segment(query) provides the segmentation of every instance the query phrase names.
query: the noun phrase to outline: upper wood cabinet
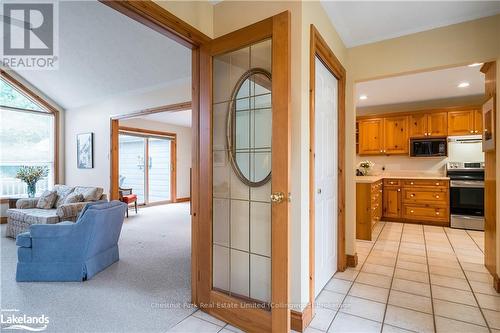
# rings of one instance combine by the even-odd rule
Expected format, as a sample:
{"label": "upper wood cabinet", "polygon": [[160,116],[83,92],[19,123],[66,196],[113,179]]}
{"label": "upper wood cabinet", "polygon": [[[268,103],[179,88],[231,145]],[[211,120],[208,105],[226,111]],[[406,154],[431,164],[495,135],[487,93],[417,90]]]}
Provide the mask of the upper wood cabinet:
{"label": "upper wood cabinet", "polygon": [[384,119],[380,118],[372,119],[360,120],[358,125],[359,135],[359,155],[369,155],[382,154],[383,152],[384,123]]}
{"label": "upper wood cabinet", "polygon": [[466,110],[464,111],[453,111],[448,113],[448,135],[469,135],[474,134],[474,110]]}
{"label": "upper wood cabinet", "polygon": [[427,115],[428,123],[428,136],[435,137],[440,137],[448,135],[448,121],[447,112],[440,112],[436,113],[431,113]]}
{"label": "upper wood cabinet", "polygon": [[428,123],[427,114],[423,113],[419,113],[410,116],[410,122],[409,126],[410,132],[410,137],[423,137],[427,136],[428,130]]}
{"label": "upper wood cabinet", "polygon": [[408,125],[408,116],[403,116],[401,117],[390,117],[384,118],[384,144],[383,153],[388,154],[403,154],[408,153],[409,144]]}
{"label": "upper wood cabinet", "polygon": [[438,137],[447,136],[447,112],[439,112],[437,113],[417,113],[410,116],[409,126],[410,132],[410,137]]}
{"label": "upper wood cabinet", "polygon": [[475,110],[474,113],[474,134],[477,135],[482,135],[483,133],[483,117],[482,110]]}

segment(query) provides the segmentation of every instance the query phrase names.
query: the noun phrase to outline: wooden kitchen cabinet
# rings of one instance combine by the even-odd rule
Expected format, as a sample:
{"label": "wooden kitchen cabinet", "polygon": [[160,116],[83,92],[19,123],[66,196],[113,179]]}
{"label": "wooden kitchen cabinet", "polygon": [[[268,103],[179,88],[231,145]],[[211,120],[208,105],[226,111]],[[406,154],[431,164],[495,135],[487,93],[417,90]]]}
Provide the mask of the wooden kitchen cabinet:
{"label": "wooden kitchen cabinet", "polygon": [[359,155],[374,155],[383,154],[384,132],[384,118],[376,118],[374,119],[360,120],[358,125],[359,135]]}
{"label": "wooden kitchen cabinet", "polygon": [[477,135],[482,135],[483,133],[483,117],[482,110],[475,110],[474,113],[474,134]]}
{"label": "wooden kitchen cabinet", "polygon": [[383,218],[399,219],[401,216],[401,188],[398,186],[387,186],[387,182],[385,182],[383,192]]}
{"label": "wooden kitchen cabinet", "polygon": [[469,135],[474,134],[474,110],[466,110],[464,111],[456,111],[448,112],[448,135],[452,136],[455,135]]}
{"label": "wooden kitchen cabinet", "polygon": [[418,113],[410,116],[410,126],[409,124],[410,132],[410,137],[440,137],[447,136],[448,127],[447,124],[447,112],[439,112],[435,113]]}
{"label": "wooden kitchen cabinet", "polygon": [[384,145],[383,152],[388,155],[393,154],[407,154],[409,149],[408,120],[407,115],[402,117],[390,117],[384,118]]}
{"label": "wooden kitchen cabinet", "polygon": [[433,137],[442,137],[448,135],[448,112],[439,112],[437,113],[431,113],[427,115],[428,125],[428,136]]}
{"label": "wooden kitchen cabinet", "polygon": [[383,204],[382,202],[383,184],[381,180],[373,183],[356,183],[356,239],[371,240],[373,225],[382,219],[382,208]]}
{"label": "wooden kitchen cabinet", "polygon": [[425,137],[427,133],[428,123],[427,118],[427,114],[422,113],[418,113],[410,116],[410,121],[409,125],[410,137]]}

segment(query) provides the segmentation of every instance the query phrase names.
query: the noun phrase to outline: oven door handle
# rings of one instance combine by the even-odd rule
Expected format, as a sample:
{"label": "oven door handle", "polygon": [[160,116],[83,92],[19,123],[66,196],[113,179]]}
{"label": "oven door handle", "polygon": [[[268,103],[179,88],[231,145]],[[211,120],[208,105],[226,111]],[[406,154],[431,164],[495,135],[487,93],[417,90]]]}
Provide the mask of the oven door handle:
{"label": "oven door handle", "polygon": [[484,181],[475,181],[455,180],[451,180],[450,183],[450,187],[455,188],[484,188]]}

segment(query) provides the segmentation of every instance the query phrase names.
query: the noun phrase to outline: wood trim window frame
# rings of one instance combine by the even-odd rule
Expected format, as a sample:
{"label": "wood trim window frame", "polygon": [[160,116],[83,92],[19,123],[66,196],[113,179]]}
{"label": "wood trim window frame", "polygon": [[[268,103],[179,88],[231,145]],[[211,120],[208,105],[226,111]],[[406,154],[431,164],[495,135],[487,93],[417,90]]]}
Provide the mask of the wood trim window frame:
{"label": "wood trim window frame", "polygon": [[314,172],[315,162],[315,81],[316,75],[315,70],[315,60],[317,56],[329,70],[338,79],[338,196],[338,213],[337,247],[338,255],[337,269],[343,272],[346,268],[348,259],[345,250],[345,140],[345,105],[346,83],[346,71],[315,26],[311,23],[310,30],[310,72],[309,83],[310,87],[309,104],[310,137],[309,162],[309,248],[309,304],[304,311],[302,327],[306,327],[309,323],[314,315],[315,275],[315,211],[314,190],[315,178]]}
{"label": "wood trim window frame", "polygon": [[53,130],[54,140],[54,184],[58,184],[60,179],[59,156],[60,140],[59,136],[60,128],[60,114],[58,109],[57,109],[50,103],[38,94],[4,70],[0,69],[1,78],[21,92],[21,93],[25,95],[35,103],[42,107],[46,112],[54,117],[54,126]]}
{"label": "wood trim window frame", "polygon": [[149,202],[149,168],[148,164],[149,150],[149,146],[146,144],[146,154],[145,159],[146,163],[145,172],[145,186],[147,195],[146,196],[145,206],[151,206],[170,203],[174,203],[178,202],[177,197],[177,134],[172,132],[168,132],[123,126],[119,126],[118,134],[126,134],[135,135],[147,138],[164,137],[171,141],[171,146],[170,157],[171,161],[170,180],[170,200],[166,200]]}

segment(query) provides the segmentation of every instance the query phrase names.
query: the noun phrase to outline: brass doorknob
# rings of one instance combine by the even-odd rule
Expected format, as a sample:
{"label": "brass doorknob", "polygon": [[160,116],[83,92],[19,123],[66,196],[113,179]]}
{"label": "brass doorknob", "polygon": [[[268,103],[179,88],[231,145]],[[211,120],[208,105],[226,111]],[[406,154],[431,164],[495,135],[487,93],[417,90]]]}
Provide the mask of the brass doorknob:
{"label": "brass doorknob", "polygon": [[282,192],[276,192],[272,194],[271,194],[270,198],[272,203],[281,203],[285,198],[285,194]]}

